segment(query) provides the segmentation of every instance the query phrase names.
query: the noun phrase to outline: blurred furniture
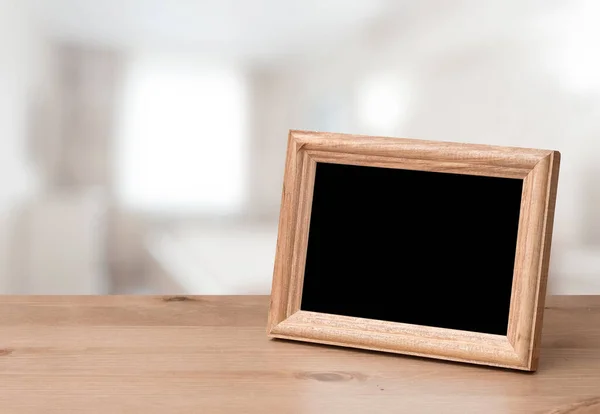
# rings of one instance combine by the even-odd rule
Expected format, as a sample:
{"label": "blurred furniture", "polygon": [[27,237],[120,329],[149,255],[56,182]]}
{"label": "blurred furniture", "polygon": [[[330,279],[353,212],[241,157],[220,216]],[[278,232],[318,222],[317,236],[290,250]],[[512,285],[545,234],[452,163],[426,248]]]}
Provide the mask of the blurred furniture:
{"label": "blurred furniture", "polygon": [[265,329],[269,298],[265,296],[56,297],[7,296],[0,299],[0,406],[3,413],[123,412],[166,413],[353,413],[388,412],[425,413],[594,413],[600,411],[600,296],[552,296],[547,302],[539,371],[533,374],[395,355],[267,339]]}
{"label": "blurred furniture", "polygon": [[91,191],[64,191],[52,193],[29,202],[24,208],[16,228],[14,245],[13,268],[17,277],[13,282],[14,291],[30,294],[100,294],[108,292],[105,260],[105,231],[106,223],[104,198],[98,193]]}
{"label": "blurred furniture", "polygon": [[149,231],[145,241],[148,256],[146,270],[148,285],[152,287],[154,294],[200,294],[204,295],[243,294],[266,294],[270,292],[274,262],[277,233],[277,222],[265,224],[211,225],[190,225],[168,230]]}
{"label": "blurred furniture", "polygon": [[110,282],[110,294],[139,294],[164,293],[154,289],[148,277],[149,262],[144,240],[147,229],[147,225],[143,216],[133,212],[129,212],[113,204],[109,209],[107,216],[106,248],[106,261]]}

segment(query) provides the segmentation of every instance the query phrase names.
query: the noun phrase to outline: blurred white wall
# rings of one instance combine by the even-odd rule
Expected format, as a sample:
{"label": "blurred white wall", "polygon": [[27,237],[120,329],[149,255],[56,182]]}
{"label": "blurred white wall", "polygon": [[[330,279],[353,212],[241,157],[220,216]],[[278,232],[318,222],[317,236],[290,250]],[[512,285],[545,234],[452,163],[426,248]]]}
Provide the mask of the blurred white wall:
{"label": "blurred white wall", "polygon": [[29,131],[29,114],[42,78],[45,53],[44,49],[45,45],[42,37],[29,17],[27,10],[22,3],[8,0],[0,0],[0,291],[9,293],[12,289],[11,271],[9,264],[11,260],[13,226],[17,208],[20,204],[34,193],[38,179],[27,154],[27,135]]}
{"label": "blurred white wall", "polygon": [[[0,0],[0,292],[45,293],[166,293],[146,276],[166,263],[154,263],[160,255],[176,271],[162,276],[159,286],[193,286],[197,294],[221,291],[269,293],[271,272],[249,270],[269,268],[274,254],[263,253],[274,246],[288,129],[304,129],[557,149],[563,153],[550,284],[550,293],[600,293],[600,76],[600,6],[596,1],[489,0],[428,0],[416,2],[389,0],[234,0],[122,1],[52,0]],[[132,117],[121,98],[132,84],[126,72],[139,56],[160,56],[166,66],[177,66],[190,80],[165,105],[150,80],[140,102],[156,110]],[[244,79],[244,103],[214,106],[212,97],[221,95],[205,75],[225,61],[227,70]],[[136,177],[127,187],[152,195],[141,208],[124,202],[122,190],[125,186],[123,170]],[[233,182],[241,201],[230,215],[216,200]],[[227,180],[207,173],[208,165],[229,165],[238,178]],[[120,122],[137,124],[135,141],[118,132]],[[189,204],[184,211],[173,208],[177,190]],[[227,123],[236,138],[230,140],[218,125]],[[258,263],[246,251],[262,252]],[[122,151],[133,140],[136,148]],[[227,272],[216,271],[220,261]],[[152,137],[154,151],[145,144]],[[58,237],[61,247],[51,245]],[[231,106],[232,117],[224,115]]]}
{"label": "blurred white wall", "polygon": [[[592,1],[546,2],[528,1],[505,1],[415,2],[412,7],[403,7],[373,22],[371,29],[357,34],[340,47],[325,54],[300,59],[271,78],[267,88],[270,93],[270,103],[265,104],[266,111],[276,114],[262,132],[272,153],[284,154],[284,125],[299,129],[310,129],[488,144],[555,149],[562,151],[563,158],[557,207],[550,291],[554,293],[600,293],[600,139],[600,89],[598,85],[600,38],[600,5]],[[275,211],[279,202],[279,175],[266,173],[261,178],[270,210]],[[283,171],[283,159],[272,157],[262,168]]]}

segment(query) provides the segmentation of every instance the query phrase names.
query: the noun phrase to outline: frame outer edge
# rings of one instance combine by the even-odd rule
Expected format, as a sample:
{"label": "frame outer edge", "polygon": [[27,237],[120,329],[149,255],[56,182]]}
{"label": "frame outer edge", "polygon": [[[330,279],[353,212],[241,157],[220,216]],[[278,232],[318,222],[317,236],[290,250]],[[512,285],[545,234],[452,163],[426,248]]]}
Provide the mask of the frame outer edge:
{"label": "frame outer edge", "polygon": [[284,173],[278,229],[272,285],[270,299],[267,326],[267,333],[270,337],[274,328],[286,318],[288,296],[289,292],[290,274],[291,269],[290,262],[295,234],[296,211],[294,207],[297,203],[298,191],[296,191],[297,172],[297,159],[298,147],[294,131],[289,131]]}
{"label": "frame outer edge", "polygon": [[463,162],[467,161],[475,163],[532,169],[538,164],[540,160],[551,154],[551,150],[498,146],[480,144],[422,140],[418,139],[384,137],[308,131],[294,130],[290,132],[298,139],[299,145],[304,146],[309,150],[348,153],[363,155],[402,157],[418,159],[429,159],[438,161]]}
{"label": "frame outer edge", "polygon": [[538,367],[541,344],[541,338],[543,326],[543,317],[545,305],[551,251],[558,184],[559,174],[561,159],[561,153],[557,151],[553,151],[548,157],[551,161],[548,170],[548,184],[546,200],[546,211],[544,227],[543,244],[540,272],[540,279],[538,288],[532,339],[531,351],[528,362],[528,366],[531,371],[536,371]]}
{"label": "frame outer edge", "polygon": [[[473,144],[448,143],[397,138],[388,138],[289,130],[275,261],[267,327],[267,333],[270,337],[322,343],[397,353],[495,366],[527,371],[535,371],[538,363],[552,236],[560,160],[559,151],[488,146]],[[389,346],[375,347],[347,344],[322,338],[309,338],[302,335],[286,333],[288,310],[293,279],[292,266],[296,244],[302,175],[305,150],[322,148],[342,152],[348,144],[348,153],[372,154],[367,145],[371,144],[391,157],[397,157],[414,145],[418,153],[416,157],[441,161],[449,157],[455,160],[455,150],[461,151],[459,158],[470,157],[485,164],[513,165],[520,168],[529,168],[547,179],[542,198],[544,204],[539,248],[538,269],[535,273],[537,281],[531,306],[534,315],[528,317],[530,344],[520,352],[511,345],[511,341],[507,337],[508,345],[514,350],[515,362],[507,364],[492,360],[473,360],[465,358],[445,357],[436,353],[423,353],[406,350],[400,351]],[[483,154],[489,153],[489,158]]]}

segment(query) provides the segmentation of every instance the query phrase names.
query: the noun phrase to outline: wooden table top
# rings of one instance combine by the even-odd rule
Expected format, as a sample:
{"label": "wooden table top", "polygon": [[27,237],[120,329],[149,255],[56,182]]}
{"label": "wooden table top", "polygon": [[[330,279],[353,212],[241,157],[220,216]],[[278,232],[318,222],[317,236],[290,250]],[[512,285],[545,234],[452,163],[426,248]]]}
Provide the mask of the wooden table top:
{"label": "wooden table top", "polygon": [[29,297],[5,296],[0,301],[0,413],[13,413],[314,413],[600,413],[600,296],[554,297],[547,301],[539,372],[534,374],[396,355],[285,341],[267,339],[265,329],[268,304],[267,296],[126,297],[120,296],[90,297]]}

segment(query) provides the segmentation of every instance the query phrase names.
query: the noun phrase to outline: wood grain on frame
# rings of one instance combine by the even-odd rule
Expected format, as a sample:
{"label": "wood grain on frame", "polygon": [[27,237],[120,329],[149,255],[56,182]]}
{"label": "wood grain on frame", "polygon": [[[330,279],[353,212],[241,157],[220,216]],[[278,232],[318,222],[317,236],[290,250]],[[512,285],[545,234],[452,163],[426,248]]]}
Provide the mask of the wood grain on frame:
{"label": "wood grain on frame", "polygon": [[318,162],[389,168],[424,171],[498,177],[523,179],[530,173],[530,169],[507,166],[491,165],[471,162],[457,161],[439,161],[423,159],[416,159],[348,153],[308,150],[307,154],[314,160]]}
{"label": "wood grain on frame", "polygon": [[543,311],[547,281],[557,187],[560,156],[559,152],[553,152],[538,163],[524,181],[520,219],[515,262],[515,267],[509,321],[508,338],[525,366],[533,370],[537,368],[538,356],[543,317]]}
{"label": "wood grain on frame", "polygon": [[[531,371],[536,369],[542,322],[560,158],[560,154],[555,151],[427,141],[300,131],[290,131],[288,145],[267,333],[273,337],[422,356]],[[502,336],[309,312],[300,310],[316,162],[332,163],[524,179],[523,193],[507,336]]]}

